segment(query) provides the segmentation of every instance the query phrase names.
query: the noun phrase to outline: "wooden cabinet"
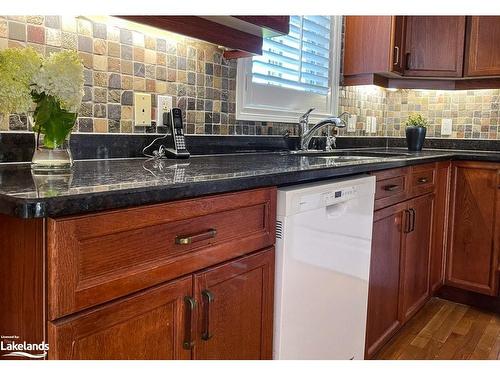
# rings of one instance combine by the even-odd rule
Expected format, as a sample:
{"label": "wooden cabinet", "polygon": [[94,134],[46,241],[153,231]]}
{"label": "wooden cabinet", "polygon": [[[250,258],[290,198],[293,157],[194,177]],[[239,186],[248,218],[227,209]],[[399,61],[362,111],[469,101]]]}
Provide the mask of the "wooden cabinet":
{"label": "wooden cabinet", "polygon": [[450,216],[450,226],[447,265],[446,284],[471,291],[491,295],[498,295],[500,213],[500,195],[499,191],[500,183],[500,165],[496,163],[456,162],[453,164],[452,185],[452,200]]}
{"label": "wooden cabinet", "polygon": [[191,359],[191,347],[184,348],[184,342],[189,342],[192,334],[188,319],[189,308],[184,299],[192,295],[192,277],[187,277],[148,291],[107,305],[87,313],[83,313],[66,319],[48,323],[50,346],[49,359],[74,359],[78,360],[115,359],[123,360],[128,359],[140,360],[149,359],[161,360],[174,359]]}
{"label": "wooden cabinet", "polygon": [[387,16],[346,16],[345,22],[344,76],[355,76],[369,73],[392,72],[398,72],[402,73],[404,68],[403,61],[403,44],[404,39],[403,22],[403,17]]}
{"label": "wooden cabinet", "polygon": [[447,161],[437,163],[435,182],[436,180],[435,197],[435,206],[433,218],[433,228],[431,253],[430,262],[430,288],[431,294],[435,292],[444,284],[445,272],[445,253],[447,237],[446,235],[448,228],[448,219],[450,192],[451,163]]}
{"label": "wooden cabinet", "polygon": [[402,255],[402,262],[400,293],[401,315],[402,321],[406,321],[418,311],[426,301],[429,296],[429,268],[432,233],[432,222],[434,206],[434,195],[430,194],[422,197],[411,200],[405,212],[406,218],[404,231],[404,245]]}
{"label": "wooden cabinet", "polygon": [[253,360],[258,359],[272,359],[272,337],[274,278],[274,250],[268,250],[215,267],[195,275],[195,294],[199,307],[197,338],[193,359],[226,359],[230,360],[239,359]]}
{"label": "wooden cabinet", "polygon": [[271,359],[272,355],[274,272],[274,249],[270,248],[168,283],[73,316],[49,322],[50,359],[151,359],[156,360],[181,359]]}
{"label": "wooden cabinet", "polygon": [[230,50],[224,52],[225,58],[232,58],[243,57],[262,54],[262,45],[263,37],[288,34],[289,30],[289,16],[168,16],[157,16],[145,15],[141,16],[130,15],[119,17],[135,22],[147,25],[177,33],[226,47]]}
{"label": "wooden cabinet", "polygon": [[416,89],[471,89],[498,88],[500,84],[500,53],[497,47],[500,40],[500,16],[345,16],[345,39],[343,71],[344,85],[360,85],[373,84],[389,88]]}
{"label": "wooden cabinet", "polygon": [[[368,300],[367,327],[365,350],[365,358],[370,358],[425,304],[431,293],[431,285],[442,283],[443,277],[442,269],[444,249],[444,237],[434,238],[437,228],[443,231],[445,218],[440,217],[435,210],[436,198],[439,203],[438,208],[446,207],[449,170],[449,163],[442,163],[431,163],[381,171],[373,173],[377,177],[376,185],[375,204]],[[431,282],[431,269],[435,273]],[[431,264],[435,265],[438,269],[432,268]]]}
{"label": "wooden cabinet", "polygon": [[468,18],[467,33],[467,43],[464,76],[468,76],[472,77],[479,76],[500,76],[500,16],[472,16]]}
{"label": "wooden cabinet", "polygon": [[367,323],[365,353],[366,358],[370,358],[396,331],[401,325],[399,308],[400,259],[401,255],[402,237],[406,204],[400,204],[374,212],[374,220],[370,269]]}
{"label": "wooden cabinet", "polygon": [[465,16],[405,16],[406,27],[405,50],[405,65],[404,76],[430,77],[461,77],[464,51],[465,23]]}

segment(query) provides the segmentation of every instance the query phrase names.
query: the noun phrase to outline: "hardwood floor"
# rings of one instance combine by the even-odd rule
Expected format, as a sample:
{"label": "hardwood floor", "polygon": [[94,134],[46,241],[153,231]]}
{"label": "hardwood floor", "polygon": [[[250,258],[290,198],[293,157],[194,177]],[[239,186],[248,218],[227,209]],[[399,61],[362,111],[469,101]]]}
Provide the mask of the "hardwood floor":
{"label": "hardwood floor", "polygon": [[423,359],[500,359],[500,315],[480,310],[467,306],[436,298],[433,298],[403,327],[401,331],[397,334],[380,350],[374,359],[387,359],[391,360],[402,359],[414,360]]}

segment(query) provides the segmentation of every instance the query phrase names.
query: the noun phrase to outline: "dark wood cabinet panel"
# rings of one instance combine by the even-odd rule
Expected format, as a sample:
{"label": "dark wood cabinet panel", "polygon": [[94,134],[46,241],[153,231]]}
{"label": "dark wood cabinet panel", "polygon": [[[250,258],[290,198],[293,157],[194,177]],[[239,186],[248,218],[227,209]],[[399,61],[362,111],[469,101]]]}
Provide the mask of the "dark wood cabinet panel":
{"label": "dark wood cabinet panel", "polygon": [[369,285],[368,307],[365,354],[367,358],[372,357],[390,337],[394,334],[401,324],[399,309],[400,258],[402,242],[402,231],[406,204],[399,204],[375,212],[373,230]]}
{"label": "dark wood cabinet panel", "polygon": [[423,306],[429,296],[429,273],[430,251],[431,247],[434,203],[434,195],[430,194],[408,201],[407,218],[408,224],[405,229],[405,237],[402,255],[402,272],[400,294],[401,320],[406,321]]}
{"label": "dark wood cabinet panel", "polygon": [[[19,339],[0,338],[4,345],[11,341],[18,343],[25,341],[29,343],[40,343],[47,340],[45,333],[45,278],[44,221],[40,219],[21,219],[0,214],[0,335],[5,336],[17,336]],[[19,357],[1,357],[5,353],[0,350],[0,359],[19,359]]]}
{"label": "dark wood cabinet panel", "polygon": [[404,76],[432,77],[462,77],[465,30],[465,16],[406,16],[405,67]]}
{"label": "dark wood cabinet panel", "polygon": [[[345,23],[344,74],[346,76],[370,73],[386,72],[393,70],[400,70],[401,55],[393,54],[396,50],[394,43],[393,32],[395,28],[395,17],[391,16],[345,16]],[[398,52],[402,54],[402,47],[398,46]],[[400,38],[398,33],[398,40],[403,39]]]}
{"label": "dark wood cabinet panel", "polygon": [[237,56],[241,57],[262,54],[262,40],[264,36],[269,36],[287,34],[289,30],[289,16],[187,16],[145,15],[141,16],[137,15],[118,16],[120,17],[135,22],[155,27],[202,40],[238,51],[238,53],[233,52],[228,56]]}
{"label": "dark wood cabinet panel", "polygon": [[436,173],[435,206],[433,224],[432,242],[430,268],[430,290],[432,294],[439,289],[444,283],[445,271],[445,253],[447,237],[450,190],[451,162],[440,162],[437,166]]}
{"label": "dark wood cabinet panel", "polygon": [[499,190],[499,165],[494,163],[460,162],[453,163],[452,188],[452,202],[450,218],[450,229],[448,250],[446,284],[464,289],[489,295],[496,295],[498,291],[498,282],[499,224],[500,197]]}
{"label": "dark wood cabinet panel", "polygon": [[194,359],[236,359],[272,359],[272,338],[274,279],[274,249],[268,249],[255,254],[226,263],[195,275],[195,295],[199,303],[199,313],[196,344],[194,348]]}
{"label": "dark wood cabinet panel", "polygon": [[[275,224],[276,188],[266,188],[199,198],[73,217],[48,220],[48,250],[49,319],[55,319],[161,283],[272,245],[275,240],[274,228]],[[181,243],[178,238],[186,238],[187,242]]]}
{"label": "dark wood cabinet panel", "polygon": [[500,16],[472,16],[468,17],[467,34],[467,43],[465,65],[465,76],[500,76]]}
{"label": "dark wood cabinet panel", "polygon": [[152,359],[156,360],[179,359],[191,359],[191,347],[184,348],[184,341],[190,341],[192,334],[188,321],[185,298],[191,296],[192,290],[192,277],[190,276],[125,299],[102,306],[92,311],[54,322],[49,322],[50,359],[72,359],[81,360],[110,359],[132,359],[137,360]]}

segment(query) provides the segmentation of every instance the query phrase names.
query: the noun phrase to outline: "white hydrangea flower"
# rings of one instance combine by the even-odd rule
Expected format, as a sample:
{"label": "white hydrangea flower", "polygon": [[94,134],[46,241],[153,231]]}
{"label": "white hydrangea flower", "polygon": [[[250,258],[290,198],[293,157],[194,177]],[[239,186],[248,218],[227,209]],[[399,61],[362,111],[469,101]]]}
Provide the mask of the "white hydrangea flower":
{"label": "white hydrangea flower", "polygon": [[39,94],[43,93],[53,96],[59,101],[61,108],[73,113],[77,113],[84,95],[83,88],[84,84],[83,67],[78,55],[75,51],[60,51],[62,52],[52,53],[49,57],[45,59],[39,72],[34,76],[33,81],[34,85],[32,89]]}

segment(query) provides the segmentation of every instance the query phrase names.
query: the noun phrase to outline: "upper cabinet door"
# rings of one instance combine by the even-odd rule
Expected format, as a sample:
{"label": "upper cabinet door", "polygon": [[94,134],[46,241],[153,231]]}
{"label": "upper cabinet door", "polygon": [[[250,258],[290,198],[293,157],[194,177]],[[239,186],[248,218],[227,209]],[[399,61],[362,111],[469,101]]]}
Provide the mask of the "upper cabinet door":
{"label": "upper cabinet door", "polygon": [[467,46],[465,64],[465,76],[500,76],[500,16],[473,16],[468,18],[467,37]]}
{"label": "upper cabinet door", "polygon": [[274,249],[268,249],[212,268],[195,275],[195,295],[198,302],[199,314],[196,343],[194,347],[193,359],[242,360],[272,359],[274,272]]}
{"label": "upper cabinet door", "polygon": [[432,77],[462,77],[463,69],[463,61],[465,30],[465,16],[406,16],[406,25],[405,60],[406,66],[404,76]]}

